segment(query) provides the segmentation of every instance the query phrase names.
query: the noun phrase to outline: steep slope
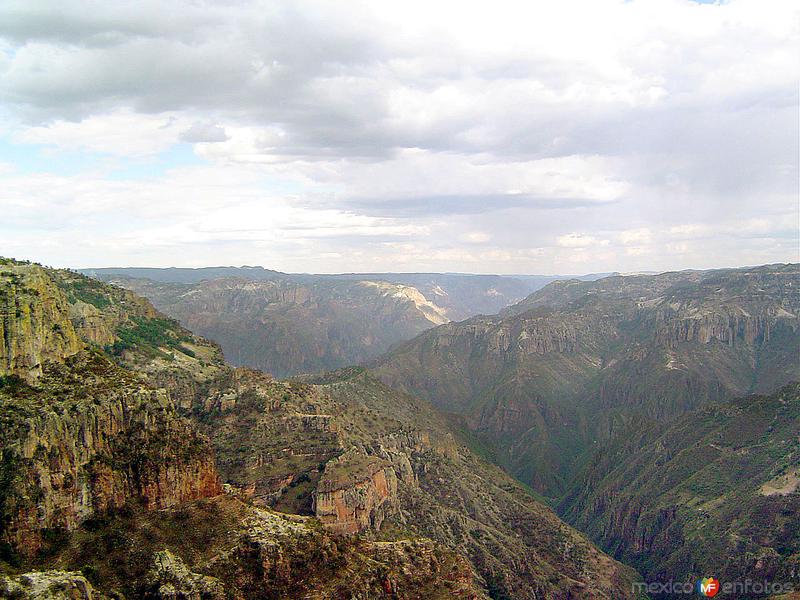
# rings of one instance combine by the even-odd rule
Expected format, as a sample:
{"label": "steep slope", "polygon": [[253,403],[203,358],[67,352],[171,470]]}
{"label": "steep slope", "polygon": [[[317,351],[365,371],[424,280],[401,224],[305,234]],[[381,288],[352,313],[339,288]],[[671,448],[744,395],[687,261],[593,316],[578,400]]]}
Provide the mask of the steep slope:
{"label": "steep slope", "polygon": [[581,454],[637,414],[667,420],[702,404],[751,392],[768,392],[800,376],[800,270],[797,265],[775,265],[750,269],[673,273],[651,276],[615,276],[592,282],[571,281],[552,283],[501,315],[442,325],[397,348],[373,364],[375,374],[391,386],[425,397],[442,409],[464,415],[469,426],[496,451],[497,458],[517,476],[548,496],[560,495]]}
{"label": "steep slope", "polygon": [[[200,435],[175,410],[166,391],[151,387],[140,377],[114,364],[106,355],[92,347],[90,338],[79,335],[89,332],[78,296],[101,303],[86,290],[69,295],[61,288],[70,288],[55,272],[33,265],[3,259],[0,281],[3,341],[0,351],[5,360],[0,365],[0,446],[3,452],[0,467],[0,539],[8,552],[32,556],[46,548],[51,532],[75,530],[84,520],[134,499],[153,509],[222,492],[208,440]],[[100,322],[96,321],[91,331],[97,333]],[[104,307],[112,304],[102,295]]]}
{"label": "steep slope", "polygon": [[484,598],[469,562],[444,546],[422,539],[383,543],[338,538],[307,518],[282,516],[223,495],[212,446],[188,420],[178,415],[180,401],[188,402],[231,374],[216,346],[189,333],[131,293],[67,271],[48,270],[36,265],[3,259],[0,280],[3,338],[0,372],[0,568],[0,595],[18,598],[100,598],[121,596],[152,598],[383,598]]}
{"label": "steep slope", "polygon": [[3,290],[4,358],[0,396],[0,432],[3,450],[0,536],[0,589],[22,598],[64,590],[76,598],[97,593],[152,598],[487,598],[627,598],[637,574],[605,555],[502,472],[478,459],[451,430],[448,422],[427,404],[389,389],[358,369],[312,381],[277,381],[258,371],[224,365],[219,348],[187,331],[132,293],[71,272],[4,260]]}
{"label": "steep slope", "polygon": [[453,433],[447,420],[426,403],[391,390],[360,369],[352,369],[302,381],[278,382],[252,371],[237,369],[230,380],[197,400],[193,414],[214,442],[222,474],[236,494],[258,505],[317,517],[328,531],[376,535],[380,539],[431,538],[468,556],[493,598],[628,598],[635,574],[603,555],[502,471],[483,462]]}
{"label": "steep slope", "polygon": [[618,558],[638,567],[648,581],[693,581],[710,573],[725,583],[748,579],[800,586],[800,436],[800,384],[792,384],[769,396],[750,396],[725,404],[716,404],[685,414],[665,429],[654,422],[638,422],[593,457],[559,506],[559,512]]}
{"label": "steep slope", "polygon": [[441,308],[430,302],[413,287],[381,282],[320,280],[306,283],[288,279],[252,280],[241,278],[214,279],[191,284],[157,283],[150,280],[114,278],[113,282],[150,299],[157,308],[195,332],[218,342],[229,360],[236,364],[260,369],[279,377],[305,372],[315,372],[359,362],[383,353],[393,344],[410,338],[425,330],[448,320]]}

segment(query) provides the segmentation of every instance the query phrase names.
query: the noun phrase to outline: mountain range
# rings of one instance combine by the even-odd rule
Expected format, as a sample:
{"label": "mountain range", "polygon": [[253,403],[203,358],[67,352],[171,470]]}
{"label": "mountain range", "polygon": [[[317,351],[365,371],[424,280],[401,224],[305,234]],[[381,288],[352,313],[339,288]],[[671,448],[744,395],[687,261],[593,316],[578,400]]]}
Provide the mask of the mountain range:
{"label": "mountain range", "polygon": [[476,455],[461,432],[426,402],[389,389],[364,370],[352,369],[295,381],[279,381],[257,370],[227,366],[217,345],[186,330],[132,292],[71,272],[5,259],[0,263],[2,444],[0,515],[2,547],[0,589],[15,597],[101,598],[105,597],[186,598],[630,598],[638,574],[604,554],[510,476]]}
{"label": "mountain range", "polygon": [[551,284],[495,316],[481,316],[431,329],[372,363],[372,371],[388,385],[425,398],[447,412],[458,413],[492,451],[500,464],[544,495],[557,499],[591,449],[614,435],[637,415],[664,422],[705,404],[755,392],[770,392],[797,378],[800,343],[800,268],[796,265],[771,265],[749,269],[679,272],[639,276],[613,276],[590,282],[571,280]]}
{"label": "mountain range", "polygon": [[[644,584],[693,583],[711,574],[724,582],[769,581],[800,589],[800,265],[786,265],[558,280],[512,303],[513,291],[491,277],[452,275],[293,276],[251,267],[251,277],[231,276],[228,268],[92,274],[125,285],[121,287],[76,273],[3,258],[0,262],[0,481],[0,593],[19,598],[468,598],[521,599],[682,597]],[[227,364],[218,342],[248,347],[253,336],[280,372]],[[335,341],[390,329],[382,356],[360,348],[362,366],[337,366],[356,350],[335,353]],[[489,288],[507,294],[490,315],[454,316],[477,309]],[[220,327],[213,341],[201,335],[202,322]],[[448,296],[450,304],[431,302],[436,287]],[[768,592],[748,590],[735,598],[763,598]]]}
{"label": "mountain range", "polygon": [[156,308],[193,331],[216,341],[232,364],[260,369],[279,377],[335,369],[363,362],[381,355],[393,346],[437,325],[483,313],[494,313],[514,303],[556,278],[545,276],[514,276],[445,274],[397,274],[381,273],[330,275],[288,274],[257,267],[212,267],[197,269],[120,268],[83,270],[87,274],[129,289],[151,300]]}

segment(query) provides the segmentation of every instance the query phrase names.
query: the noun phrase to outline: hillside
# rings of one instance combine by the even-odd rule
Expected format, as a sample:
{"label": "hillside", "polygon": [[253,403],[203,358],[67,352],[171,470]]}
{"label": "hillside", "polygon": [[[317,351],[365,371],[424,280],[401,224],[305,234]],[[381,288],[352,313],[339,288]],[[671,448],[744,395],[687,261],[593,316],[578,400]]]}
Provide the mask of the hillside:
{"label": "hillside", "polygon": [[665,428],[654,422],[638,422],[593,456],[560,505],[559,512],[619,559],[637,567],[648,581],[694,581],[710,572],[722,581],[753,580],[799,584],[800,546],[800,437],[800,384],[794,383],[769,396],[749,396],[729,403],[712,405],[690,412]]}
{"label": "hillside", "polygon": [[288,274],[256,267],[212,267],[197,269],[114,268],[85,270],[86,274],[127,288],[148,299],[162,312],[178,320],[189,329],[220,344],[228,360],[237,365],[253,367],[280,377],[329,370],[363,362],[381,355],[393,346],[437,325],[483,313],[492,314],[519,300],[557,277],[533,276],[524,278],[490,275],[373,273],[333,275]]}
{"label": "hillside", "polygon": [[111,281],[149,299],[160,310],[193,331],[219,343],[228,359],[234,364],[253,367],[280,377],[306,372],[317,372],[363,361],[388,350],[391,345],[410,338],[425,330],[448,320],[443,309],[427,301],[415,288],[379,282],[323,281],[304,283],[284,279],[268,280],[251,280],[240,278],[211,279],[192,284],[155,282],[150,280],[114,277]]}
{"label": "hillside", "polygon": [[552,283],[498,316],[481,317],[437,327],[404,344],[372,364],[373,372],[388,385],[426,398],[445,411],[462,414],[470,428],[493,449],[499,461],[514,474],[547,496],[558,497],[579,465],[577,461],[593,445],[605,439],[636,415],[668,420],[698,406],[752,392],[769,392],[800,376],[800,269],[797,265],[774,265],[749,269],[607,277],[593,282],[571,281]]}
{"label": "hillside", "polygon": [[609,558],[506,475],[477,458],[449,428],[448,421],[424,402],[393,392],[360,370],[331,374],[315,381],[278,381],[255,370],[230,368],[222,360],[219,348],[170,321],[132,293],[73,273],[3,259],[0,284],[3,317],[2,378],[3,491],[1,528],[0,589],[24,598],[36,590],[72,589],[76,598],[90,598],[91,589],[130,597],[275,598],[486,598],[629,598],[636,573]]}
{"label": "hillside", "polygon": [[197,396],[190,414],[215,445],[219,468],[232,493],[254,504],[295,514],[315,516],[328,530],[343,534],[359,533],[388,541],[422,537],[433,539],[469,558],[485,587],[497,598],[627,597],[634,573],[606,558],[505,473],[479,459],[451,429],[447,420],[425,402],[389,389],[363,370],[354,369],[291,381],[277,381],[249,369],[237,369]]}

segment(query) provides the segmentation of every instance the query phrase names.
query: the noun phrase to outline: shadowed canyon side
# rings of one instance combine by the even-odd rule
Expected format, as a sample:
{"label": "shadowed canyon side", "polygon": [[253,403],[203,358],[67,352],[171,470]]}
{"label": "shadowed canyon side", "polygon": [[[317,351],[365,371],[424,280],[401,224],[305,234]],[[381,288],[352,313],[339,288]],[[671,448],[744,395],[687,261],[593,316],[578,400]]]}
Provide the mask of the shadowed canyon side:
{"label": "shadowed canyon side", "polygon": [[635,423],[592,457],[558,507],[560,513],[618,558],[637,567],[648,581],[693,581],[709,572],[722,581],[771,581],[800,587],[800,427],[800,384],[793,383],[768,396],[748,396],[728,403],[714,404],[688,413],[666,426],[645,419]]}
{"label": "shadowed canyon side", "polygon": [[359,369],[305,381],[278,381],[258,371],[226,366],[218,347],[170,321],[132,293],[73,273],[3,259],[0,271],[3,332],[2,411],[3,459],[2,467],[0,592],[25,598],[44,590],[69,589],[78,599],[123,593],[128,597],[359,598],[629,598],[636,574],[601,552],[506,475],[477,458],[430,405],[392,391]]}
{"label": "shadowed canyon side", "polygon": [[373,372],[389,385],[429,399],[442,410],[462,414],[470,428],[493,449],[499,462],[543,494],[558,498],[575,469],[579,458],[595,444],[608,438],[636,414],[666,421],[703,404],[753,392],[769,392],[800,376],[800,270],[798,265],[774,265],[745,269],[668,273],[650,276],[614,276],[592,282],[570,281],[552,283],[496,317],[483,317],[442,325],[395,349],[372,365]]}

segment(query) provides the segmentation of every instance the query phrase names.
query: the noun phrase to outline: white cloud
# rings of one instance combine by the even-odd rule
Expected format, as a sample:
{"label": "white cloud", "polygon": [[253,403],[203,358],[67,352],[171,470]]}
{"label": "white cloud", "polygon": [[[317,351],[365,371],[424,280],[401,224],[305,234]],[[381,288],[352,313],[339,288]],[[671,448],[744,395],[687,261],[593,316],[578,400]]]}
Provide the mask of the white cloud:
{"label": "white cloud", "polygon": [[570,233],[565,235],[559,236],[556,240],[556,244],[561,247],[568,248],[576,248],[581,249],[596,246],[608,246],[610,242],[606,239],[599,239],[593,236],[575,233]]}
{"label": "white cloud", "polygon": [[652,239],[652,231],[648,228],[640,228],[638,229],[632,229],[619,232],[618,238],[623,245],[647,243]]}
{"label": "white cloud", "polygon": [[475,243],[479,244],[488,242],[492,239],[491,235],[487,233],[478,231],[471,231],[463,234],[458,238],[464,242],[471,243]]}
{"label": "white cloud", "polygon": [[14,138],[17,143],[49,145],[56,150],[65,152],[86,151],[133,158],[155,155],[167,149],[179,140],[181,129],[187,127],[185,120],[173,114],[151,115],[141,115],[128,110],[120,110],[113,113],[90,116],[78,121],[57,120],[51,123],[20,129]]}

